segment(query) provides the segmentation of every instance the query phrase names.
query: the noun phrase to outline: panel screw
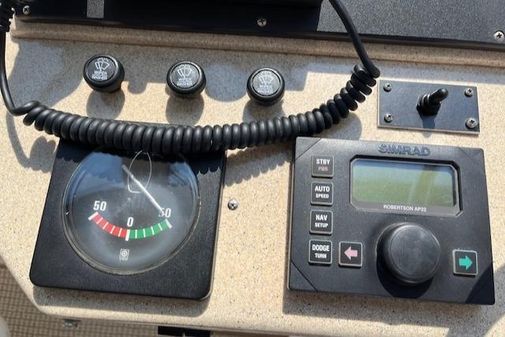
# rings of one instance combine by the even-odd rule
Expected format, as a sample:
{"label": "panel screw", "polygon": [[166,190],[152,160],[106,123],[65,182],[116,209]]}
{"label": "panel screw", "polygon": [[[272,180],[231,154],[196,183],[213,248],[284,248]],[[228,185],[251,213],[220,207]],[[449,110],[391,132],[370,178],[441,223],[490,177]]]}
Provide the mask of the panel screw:
{"label": "panel screw", "polygon": [[393,120],[393,115],[390,113],[388,113],[384,115],[384,121],[387,123],[391,123]]}
{"label": "panel screw", "polygon": [[476,118],[472,117],[471,117],[466,120],[465,124],[468,129],[474,129],[478,127],[479,123],[479,122]]}
{"label": "panel screw", "polygon": [[63,322],[63,327],[65,328],[69,328],[74,329],[78,328],[80,321],[71,319],[64,319]]}
{"label": "panel screw", "polygon": [[233,211],[237,209],[239,206],[239,202],[235,199],[230,199],[228,203],[228,208]]}
{"label": "panel screw", "polygon": [[465,96],[470,97],[474,96],[473,95],[473,89],[471,88],[467,88],[465,91]]}
{"label": "panel screw", "polygon": [[392,85],[390,83],[386,83],[385,85],[384,83],[383,90],[386,92],[391,92],[392,88]]}
{"label": "panel screw", "polygon": [[29,5],[25,5],[22,9],[22,13],[25,15],[30,15],[31,11],[31,9]]}
{"label": "panel screw", "polygon": [[257,25],[262,28],[266,26],[268,22],[266,18],[265,18],[262,17],[257,19]]}
{"label": "panel screw", "polygon": [[498,42],[502,43],[505,42],[505,33],[502,31],[498,31],[494,33],[494,39]]}

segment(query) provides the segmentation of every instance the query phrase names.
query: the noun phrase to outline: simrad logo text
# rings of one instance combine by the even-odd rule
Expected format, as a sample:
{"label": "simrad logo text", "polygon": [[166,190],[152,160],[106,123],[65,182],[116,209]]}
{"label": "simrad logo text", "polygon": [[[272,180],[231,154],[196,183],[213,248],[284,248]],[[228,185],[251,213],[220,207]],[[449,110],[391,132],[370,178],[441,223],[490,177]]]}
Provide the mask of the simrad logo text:
{"label": "simrad logo text", "polygon": [[422,147],[409,145],[387,144],[381,144],[378,146],[378,150],[380,153],[400,155],[421,156],[429,156],[431,153],[430,149],[426,147]]}

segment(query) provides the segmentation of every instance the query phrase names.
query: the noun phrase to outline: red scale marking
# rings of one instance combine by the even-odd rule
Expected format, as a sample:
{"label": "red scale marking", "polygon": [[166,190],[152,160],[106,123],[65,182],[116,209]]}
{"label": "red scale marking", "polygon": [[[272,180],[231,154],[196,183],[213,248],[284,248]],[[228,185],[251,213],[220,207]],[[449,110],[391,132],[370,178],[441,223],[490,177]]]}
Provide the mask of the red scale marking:
{"label": "red scale marking", "polygon": [[111,223],[106,220],[100,215],[97,213],[91,220],[102,230],[114,236],[121,238],[126,238],[127,230],[126,230]]}
{"label": "red scale marking", "polygon": [[116,226],[113,226],[112,233],[113,236],[115,236],[119,237],[120,228]]}

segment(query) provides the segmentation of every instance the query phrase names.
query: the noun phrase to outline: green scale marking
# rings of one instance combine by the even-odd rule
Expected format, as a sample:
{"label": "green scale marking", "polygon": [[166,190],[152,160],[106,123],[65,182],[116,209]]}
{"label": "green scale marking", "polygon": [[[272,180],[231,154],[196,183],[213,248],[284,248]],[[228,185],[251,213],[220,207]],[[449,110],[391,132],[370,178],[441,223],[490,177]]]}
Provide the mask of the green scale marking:
{"label": "green scale marking", "polygon": [[159,233],[169,229],[173,227],[172,226],[169,221],[166,219],[165,220],[161,222],[148,227],[132,230],[130,230],[129,237],[130,240],[143,239],[152,237],[158,235]]}

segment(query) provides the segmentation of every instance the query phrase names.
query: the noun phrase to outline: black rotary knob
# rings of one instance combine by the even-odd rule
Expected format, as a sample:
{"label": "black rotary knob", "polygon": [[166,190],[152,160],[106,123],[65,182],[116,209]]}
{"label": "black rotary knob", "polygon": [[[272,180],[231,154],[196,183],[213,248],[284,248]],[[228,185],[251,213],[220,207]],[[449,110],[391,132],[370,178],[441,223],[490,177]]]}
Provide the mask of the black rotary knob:
{"label": "black rotary knob", "polygon": [[203,69],[196,63],[188,61],[180,61],[170,67],[167,76],[167,83],[172,92],[178,96],[183,97],[193,97],[199,94],[204,90],[206,83],[206,78]]}
{"label": "black rotary knob", "polygon": [[252,73],[247,82],[247,91],[250,98],[260,104],[265,105],[273,105],[282,99],[285,89],[285,83],[283,77],[277,70],[270,68],[261,68]]}
{"label": "black rotary knob", "polygon": [[417,224],[411,223],[402,223],[390,226],[383,234],[379,243],[379,254],[388,270],[399,283],[406,285],[418,285],[432,279],[436,272],[439,266],[441,250],[439,242],[433,233],[429,230]]}
{"label": "black rotary knob", "polygon": [[125,73],[123,66],[116,58],[108,55],[95,55],[86,62],[83,73],[83,77],[90,87],[97,91],[110,93],[119,90],[124,79]]}

